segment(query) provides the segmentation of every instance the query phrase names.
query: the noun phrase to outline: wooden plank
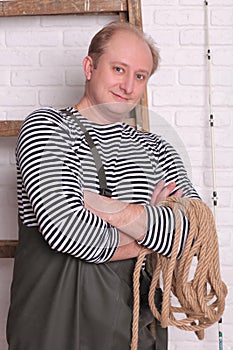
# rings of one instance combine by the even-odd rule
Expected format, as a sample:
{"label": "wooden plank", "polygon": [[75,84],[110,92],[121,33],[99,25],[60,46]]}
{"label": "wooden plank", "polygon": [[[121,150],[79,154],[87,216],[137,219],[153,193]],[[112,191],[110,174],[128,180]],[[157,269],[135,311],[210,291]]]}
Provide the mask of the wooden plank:
{"label": "wooden plank", "polygon": [[71,14],[106,13],[112,13],[117,12],[127,11],[127,0],[102,0],[98,1],[92,0],[39,0],[7,0],[9,1],[3,0],[5,1],[0,1],[0,17],[15,16],[38,15],[50,15],[67,14]]}
{"label": "wooden plank", "polygon": [[0,240],[0,258],[14,258],[15,256],[16,249],[18,242],[17,240]]}
{"label": "wooden plank", "polygon": [[20,120],[13,120],[11,121],[0,121],[0,136],[17,136],[19,132],[20,127],[22,123],[22,121]]}
{"label": "wooden plank", "polygon": [[141,28],[142,28],[142,20],[141,5],[141,1],[139,0],[128,0],[128,18],[129,22]]}
{"label": "wooden plank", "polygon": [[[148,107],[147,94],[147,90],[145,90],[142,99],[141,97],[140,105],[136,107],[135,120],[136,118],[136,128],[140,130],[147,131],[149,131],[149,119],[148,110],[147,105]],[[141,0],[127,0],[128,2],[128,21],[142,29],[143,28],[142,21],[141,4]]]}
{"label": "wooden plank", "polygon": [[[68,0],[39,0],[5,0],[0,2],[0,17],[36,15],[87,14],[118,14],[120,21],[128,21],[142,28],[141,4],[140,0],[74,0],[76,1]],[[149,130],[147,103],[147,96],[146,91],[141,101],[143,108],[140,106],[133,111],[133,118],[131,117],[124,121],[133,126],[143,130]],[[17,120],[12,121],[0,121],[0,136],[17,136],[21,125],[23,121]],[[0,240],[0,258],[14,258],[18,241],[16,240]]]}

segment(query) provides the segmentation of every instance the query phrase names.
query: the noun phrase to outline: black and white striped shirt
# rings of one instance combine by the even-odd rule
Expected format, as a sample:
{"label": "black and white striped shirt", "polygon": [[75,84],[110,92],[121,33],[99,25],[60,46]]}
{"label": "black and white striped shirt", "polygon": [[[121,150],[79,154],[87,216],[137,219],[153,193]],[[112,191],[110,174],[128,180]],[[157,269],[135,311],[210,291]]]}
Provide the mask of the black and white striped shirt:
{"label": "black and white striped shirt", "polygon": [[[66,253],[89,262],[100,263],[107,261],[112,257],[119,243],[118,230],[84,208],[83,190],[99,191],[99,182],[96,166],[91,152],[83,133],[73,119],[60,111],[50,108],[42,108],[29,115],[23,123],[17,143],[16,152],[18,187],[18,205],[20,218],[26,226],[38,226],[41,233],[52,249],[61,252]],[[72,112],[75,117],[80,119],[89,132],[101,157],[105,170],[108,187],[112,192],[112,198],[127,202],[140,204],[145,206],[147,213],[147,233],[141,244],[162,254],[169,256],[171,252],[175,225],[174,217],[171,209],[167,207],[149,206],[150,199],[156,185],[162,178],[168,183],[174,180],[177,185],[176,190],[182,188],[185,197],[199,198],[188,178],[182,162],[174,148],[159,136],[151,133],[139,131],[128,125],[120,122],[108,125],[100,125],[86,119],[74,109],[68,106],[67,111]],[[187,236],[189,224],[185,216],[181,213],[183,218],[182,233],[182,239],[180,243],[180,252]]]}

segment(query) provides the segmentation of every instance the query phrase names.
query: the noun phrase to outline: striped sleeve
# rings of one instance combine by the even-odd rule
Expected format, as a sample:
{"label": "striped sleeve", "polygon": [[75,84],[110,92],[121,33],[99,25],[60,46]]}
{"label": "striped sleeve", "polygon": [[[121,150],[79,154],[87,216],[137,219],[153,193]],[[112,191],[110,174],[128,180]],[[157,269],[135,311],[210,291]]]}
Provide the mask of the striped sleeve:
{"label": "striped sleeve", "polygon": [[16,155],[18,172],[22,178],[21,181],[24,187],[23,191],[31,204],[37,220],[42,235],[52,249],[60,252],[69,254],[89,262],[101,263],[109,260],[113,255],[118,244],[118,234],[117,229],[112,227],[97,216],[85,209],[84,204],[82,185],[82,172],[78,156],[72,146],[72,138],[69,132],[69,128],[64,125],[64,121],[59,123],[59,114],[50,110],[45,109],[31,115],[24,122],[17,142]]}
{"label": "striped sleeve", "polygon": [[[176,225],[174,213],[170,207],[162,206],[152,206],[146,205],[147,221],[147,231],[143,240],[138,243],[165,256],[170,257],[172,252],[175,231],[176,229]],[[176,183],[176,187],[171,196],[179,189],[182,189],[184,197],[200,200],[201,199],[192,185],[180,156],[174,148],[166,141],[160,138],[160,141],[157,145],[157,149],[159,156],[157,166],[157,173],[163,174],[163,178],[167,184],[173,181]],[[188,236],[190,224],[187,218],[181,210],[179,210],[181,222],[181,228],[179,246],[177,254],[177,258],[181,257]]]}
{"label": "striped sleeve", "polygon": [[[147,231],[145,236],[143,240],[138,243],[156,252],[165,256],[170,257],[172,252],[176,224],[175,221],[175,217],[171,208],[163,206],[146,206],[147,218]],[[186,216],[179,210],[181,221],[181,231],[179,245],[177,255],[177,259],[181,256],[188,236],[189,226],[189,222]]]}

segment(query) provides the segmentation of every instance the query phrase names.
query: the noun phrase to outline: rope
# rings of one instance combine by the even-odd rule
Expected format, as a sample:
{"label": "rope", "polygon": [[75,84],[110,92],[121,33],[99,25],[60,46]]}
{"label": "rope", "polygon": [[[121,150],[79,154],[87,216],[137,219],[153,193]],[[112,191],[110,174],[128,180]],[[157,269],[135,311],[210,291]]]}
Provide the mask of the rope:
{"label": "rope", "polygon": [[[148,298],[151,311],[156,319],[160,321],[162,327],[166,327],[172,325],[184,330],[194,331],[199,339],[204,339],[204,329],[210,326],[219,320],[224,310],[227,291],[227,287],[221,279],[220,272],[217,234],[214,219],[210,208],[204,203],[196,199],[179,198],[171,197],[165,201],[158,204],[171,207],[175,215],[176,225],[172,253],[170,258],[154,253],[147,256],[147,260],[152,268],[152,279]],[[140,302],[139,298],[140,294],[139,290],[140,286],[139,280],[142,263],[146,255],[146,249],[142,249],[137,261],[134,272],[134,301],[131,350],[136,350],[138,341],[138,327]],[[177,259],[180,237],[181,220],[179,210],[180,210],[187,216],[190,225],[188,237],[181,258]],[[160,314],[155,305],[155,289],[162,283],[163,293],[162,310]],[[172,305],[173,300],[176,305]]]}

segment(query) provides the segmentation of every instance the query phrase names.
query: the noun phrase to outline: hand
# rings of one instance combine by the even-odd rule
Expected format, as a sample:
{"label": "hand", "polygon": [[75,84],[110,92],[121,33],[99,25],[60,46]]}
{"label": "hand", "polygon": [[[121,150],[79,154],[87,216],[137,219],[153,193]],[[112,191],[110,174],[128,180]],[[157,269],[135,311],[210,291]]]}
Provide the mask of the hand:
{"label": "hand", "polygon": [[[164,180],[160,180],[162,181],[159,181],[154,190],[149,204],[153,206],[159,203],[160,201],[164,201],[174,190],[176,186],[176,183],[174,182],[169,183],[166,187],[165,185],[165,181]],[[174,193],[175,198],[176,197],[181,197],[183,193],[184,192],[180,189]]]}
{"label": "hand", "polygon": [[145,207],[142,205],[132,203],[128,203],[121,201],[117,199],[108,198],[89,191],[84,190],[84,204],[85,208],[119,230],[130,236],[135,240],[140,240],[145,235],[146,229],[146,214]]}

